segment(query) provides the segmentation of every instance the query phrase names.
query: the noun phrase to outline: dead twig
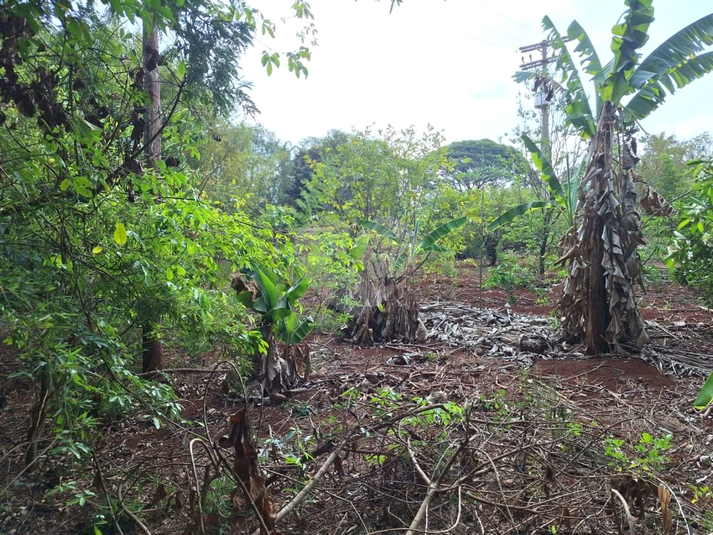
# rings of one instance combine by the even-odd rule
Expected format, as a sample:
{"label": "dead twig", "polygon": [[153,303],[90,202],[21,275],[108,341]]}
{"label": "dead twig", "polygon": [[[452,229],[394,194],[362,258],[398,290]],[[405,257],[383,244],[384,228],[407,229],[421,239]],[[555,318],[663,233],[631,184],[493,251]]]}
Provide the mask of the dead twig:
{"label": "dead twig", "polygon": [[121,508],[136,524],[142,532],[146,535],[152,535],[151,531],[147,528],[145,524],[138,518],[138,516],[128,509],[124,504],[124,496],[122,496],[122,485],[120,485],[117,491],[118,494],[119,504]]}
{"label": "dead twig", "polygon": [[[623,506],[626,518],[628,522],[630,535],[635,535],[635,525],[633,516],[631,515],[629,507],[626,501],[619,491],[613,488],[611,490],[611,495],[619,499]],[[613,506],[612,508],[613,513],[615,517]],[[619,529],[620,533],[621,531],[620,527]]]}

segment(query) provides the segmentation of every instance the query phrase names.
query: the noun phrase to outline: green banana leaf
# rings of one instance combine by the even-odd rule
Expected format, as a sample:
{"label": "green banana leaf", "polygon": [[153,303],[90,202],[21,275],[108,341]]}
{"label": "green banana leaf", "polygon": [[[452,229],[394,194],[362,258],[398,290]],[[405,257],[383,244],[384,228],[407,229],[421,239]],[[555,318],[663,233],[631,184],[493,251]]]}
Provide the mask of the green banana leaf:
{"label": "green banana leaf", "polygon": [[[580,56],[583,68],[586,73],[592,76],[595,90],[594,92],[596,101],[595,114],[591,116],[591,108],[589,111],[590,117],[586,119],[586,126],[587,132],[590,137],[594,134],[596,127],[596,117],[599,116],[602,105],[602,100],[596,88],[604,83],[608,71],[606,69],[611,67],[611,62],[606,68],[602,66],[599,56],[588,35],[579,23],[575,20],[570,24],[567,34],[570,39],[579,41],[574,50]],[[587,110],[585,108],[580,111],[584,116]]]}
{"label": "green banana leaf", "polygon": [[713,401],[713,372],[707,380],[699,394],[694,402],[694,407],[701,410],[707,408]]}
{"label": "green banana leaf", "polygon": [[540,149],[525,133],[521,137],[526,147],[530,151],[533,162],[542,175],[542,179],[547,185],[549,190],[563,208],[566,208],[565,193],[554,171],[548,158],[542,153]]}
{"label": "green banana leaf", "polygon": [[552,205],[551,201],[547,200],[545,201],[540,200],[536,201],[533,201],[517,206],[503,213],[488,225],[488,230],[493,231],[497,229],[501,226],[510,222],[534,209],[541,209]]}
{"label": "green banana leaf", "polygon": [[396,274],[400,272],[406,262],[407,255],[405,251],[401,251],[398,255],[394,263],[394,268],[393,272]]}
{"label": "green banana leaf", "polygon": [[358,225],[365,229],[373,231],[385,238],[390,239],[398,244],[402,243],[401,242],[394,232],[383,225],[373,221],[363,219],[359,219],[357,222]]}
{"label": "green banana leaf", "polygon": [[441,225],[432,231],[425,237],[422,240],[416,248],[416,252],[429,252],[431,251],[436,252],[434,248],[437,242],[461,227],[469,220],[464,216],[449,221]]}
{"label": "green banana leaf", "polygon": [[[576,65],[569,52],[561,35],[549,17],[545,16],[542,21],[543,28],[549,32],[548,39],[553,49],[558,51],[557,62],[557,68],[565,77],[565,84],[572,98],[565,108],[568,120],[577,128],[582,135],[592,138],[596,131],[596,124],[583,83]],[[580,40],[580,46],[586,46]],[[589,56],[594,49],[592,47]]]}
{"label": "green banana leaf", "polygon": [[635,95],[631,98],[624,108],[624,116],[627,121],[640,120],[645,118],[662,104],[666,96],[713,71],[713,52],[709,52],[685,60],[680,64],[670,69],[665,73],[649,79],[645,85],[639,89]]}
{"label": "green banana leaf", "polygon": [[352,259],[357,260],[361,258],[366,250],[369,240],[368,235],[361,235],[356,241],[353,246],[349,251],[349,255]]}
{"label": "green banana leaf", "polygon": [[285,293],[285,297],[289,304],[293,304],[304,294],[311,284],[311,280],[305,277],[301,277],[298,281],[293,284]]}
{"label": "green banana leaf", "polygon": [[274,283],[272,278],[268,273],[269,270],[260,269],[262,268],[256,266],[255,271],[257,275],[255,279],[261,294],[261,299],[263,299],[267,311],[273,310],[277,307],[280,300],[280,295],[277,288],[276,283]]}
{"label": "green banana leaf", "polygon": [[291,313],[281,320],[278,326],[277,333],[278,337],[284,342],[289,345],[297,344],[304,340],[312,331],[314,326],[314,322],[313,317],[309,316],[301,321],[296,313]]}
{"label": "green banana leaf", "polygon": [[675,71],[678,67],[696,57],[697,53],[704,50],[706,46],[713,44],[713,12],[692,23],[680,30],[670,37],[643,60],[630,77],[629,82],[634,88],[642,88],[652,80],[658,80],[671,77],[671,73]]}

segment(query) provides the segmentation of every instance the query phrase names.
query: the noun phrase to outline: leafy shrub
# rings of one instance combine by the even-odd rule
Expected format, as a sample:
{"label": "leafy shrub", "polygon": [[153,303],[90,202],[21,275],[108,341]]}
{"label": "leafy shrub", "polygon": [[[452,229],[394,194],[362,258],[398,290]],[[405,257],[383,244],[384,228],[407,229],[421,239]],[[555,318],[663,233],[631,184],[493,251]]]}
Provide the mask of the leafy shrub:
{"label": "leafy shrub", "polygon": [[507,257],[501,261],[501,263],[490,269],[487,279],[483,286],[486,289],[492,289],[497,288],[505,290],[509,290],[529,288],[533,286],[537,280],[536,271],[530,266],[523,266]]}
{"label": "leafy shrub", "polygon": [[677,279],[683,283],[698,287],[702,290],[708,303],[713,303],[713,161],[697,162],[696,182],[690,200],[679,210],[681,220],[675,233],[667,263],[672,268]]}

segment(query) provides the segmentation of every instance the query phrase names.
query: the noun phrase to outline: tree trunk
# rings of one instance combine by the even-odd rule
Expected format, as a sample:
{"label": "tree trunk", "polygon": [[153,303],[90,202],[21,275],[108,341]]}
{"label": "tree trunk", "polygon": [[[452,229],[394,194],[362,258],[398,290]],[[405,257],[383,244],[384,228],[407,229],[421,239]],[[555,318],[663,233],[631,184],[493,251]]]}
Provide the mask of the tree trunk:
{"label": "tree trunk", "polygon": [[539,275],[544,278],[545,272],[545,260],[550,233],[550,225],[551,225],[554,213],[554,209],[550,207],[545,209],[543,221],[543,230],[539,252]]}
{"label": "tree trunk", "polygon": [[588,247],[585,247],[585,262],[589,267],[587,277],[587,305],[585,336],[585,350],[587,354],[599,354],[607,351],[608,345],[605,335],[606,330],[610,320],[608,311],[604,269],[602,263],[604,255],[602,240],[597,238],[602,235],[604,224],[602,218],[596,210],[596,205],[591,204],[586,207],[585,222],[583,226],[589,229]]}
{"label": "tree trunk", "polygon": [[160,96],[160,83],[158,67],[159,35],[157,30],[145,24],[143,36],[143,57],[144,79],[144,88],[149,97],[150,105],[146,107],[145,120],[146,127],[144,132],[144,153],[148,164],[156,169],[156,163],[161,155],[161,128],[160,107],[161,103]]}
{"label": "tree trunk", "polygon": [[154,325],[147,321],[142,327],[142,355],[143,359],[142,366],[142,371],[144,374],[154,372],[162,368],[163,353],[162,344],[157,337],[156,331]]}
{"label": "tree trunk", "polygon": [[39,389],[37,397],[30,410],[30,427],[27,434],[27,438],[28,446],[25,455],[25,466],[28,473],[33,471],[35,462],[37,458],[37,444],[41,439],[44,432],[47,412],[47,406],[52,393],[51,378],[47,365],[44,365],[40,371],[39,378]]}
{"label": "tree trunk", "polygon": [[399,281],[389,274],[387,264],[372,264],[374,274],[368,267],[364,270],[357,297],[363,303],[360,310],[350,324],[349,335],[351,341],[357,345],[366,346],[384,342],[408,342],[422,341],[424,328],[419,319],[419,305],[417,297],[410,284],[408,278]]}
{"label": "tree trunk", "polygon": [[632,175],[633,159],[627,157],[628,149],[626,140],[618,146],[618,169],[614,164],[614,135],[618,118],[610,101],[603,105],[596,135],[590,148],[590,159],[582,186],[584,215],[577,232],[568,234],[563,241],[570,248],[566,256],[571,262],[559,308],[563,316],[563,330],[565,335],[583,341],[587,354],[600,354],[608,351],[619,353],[640,349],[649,340],[635,299],[633,282],[638,275],[640,264],[635,247],[644,243],[639,228],[639,217],[634,205],[635,197]]}
{"label": "tree trunk", "polygon": [[300,380],[310,373],[304,369],[309,366],[309,347],[303,347],[297,351],[291,352],[289,347],[287,347],[283,358],[278,351],[279,347],[275,337],[272,324],[264,324],[261,328],[261,335],[268,346],[266,354],[255,354],[254,368],[256,380],[261,385],[263,396],[269,396],[273,401],[280,402],[286,399],[284,394]]}
{"label": "tree trunk", "polygon": [[[144,21],[143,42],[143,49],[144,89],[149,94],[150,105],[146,106],[145,119],[144,142],[144,154],[147,165],[156,169],[156,163],[161,154],[160,92],[160,84],[158,68],[159,35],[157,29],[153,28]],[[162,344],[158,338],[155,331],[158,321],[145,321],[142,327],[142,346],[143,360],[142,373],[148,373],[161,369],[163,353]]]}

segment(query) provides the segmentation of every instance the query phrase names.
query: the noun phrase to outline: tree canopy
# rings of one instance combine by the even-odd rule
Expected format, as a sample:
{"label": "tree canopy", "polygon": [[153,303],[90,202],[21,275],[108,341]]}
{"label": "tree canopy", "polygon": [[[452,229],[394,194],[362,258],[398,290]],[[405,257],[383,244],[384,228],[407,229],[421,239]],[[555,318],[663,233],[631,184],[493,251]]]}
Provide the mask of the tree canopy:
{"label": "tree canopy", "polygon": [[453,165],[445,171],[445,175],[453,184],[457,188],[463,190],[474,189],[480,189],[487,185],[501,185],[524,179],[530,169],[525,157],[513,147],[495,142],[487,139],[454,142],[446,146],[447,154]]}

